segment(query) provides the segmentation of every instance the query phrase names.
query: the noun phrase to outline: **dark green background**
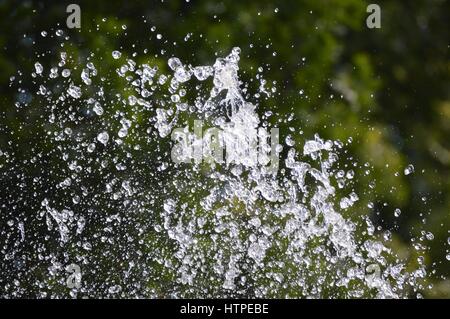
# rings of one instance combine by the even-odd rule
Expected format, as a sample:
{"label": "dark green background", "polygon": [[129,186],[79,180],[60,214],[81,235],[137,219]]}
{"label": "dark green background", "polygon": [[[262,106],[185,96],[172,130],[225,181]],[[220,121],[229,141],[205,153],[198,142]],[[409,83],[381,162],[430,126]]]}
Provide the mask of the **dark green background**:
{"label": "dark green background", "polygon": [[[367,1],[356,0],[235,1],[192,0],[188,3],[181,1],[84,1],[79,2],[82,15],[81,30],[67,30],[65,26],[65,4],[54,1],[0,1],[0,150],[10,152],[18,163],[29,155],[30,149],[44,151],[51,146],[39,142],[45,131],[40,121],[39,109],[16,108],[13,103],[21,97],[16,87],[9,86],[9,78],[20,70],[30,74],[39,53],[49,52],[38,60],[47,65],[57,60],[58,42],[49,37],[41,38],[40,31],[47,30],[52,36],[58,27],[70,35],[71,52],[82,57],[92,51],[102,57],[103,70],[116,65],[109,52],[118,49],[129,56],[135,51],[143,60],[145,47],[154,55],[164,48],[165,53],[151,59],[166,69],[165,60],[173,55],[194,65],[212,64],[216,56],[228,54],[232,47],[239,46],[242,50],[240,68],[243,81],[252,79],[260,66],[269,84],[275,80],[278,91],[273,98],[261,101],[260,110],[272,110],[280,119],[293,112],[296,118],[288,124],[279,123],[281,134],[291,125],[304,131],[303,136],[310,140],[316,132],[323,138],[346,141],[350,137],[354,138],[345,156],[363,164],[367,162],[372,169],[370,175],[364,175],[364,169],[358,167],[354,188],[362,200],[347,214],[369,214],[376,224],[393,231],[393,248],[404,255],[411,253],[414,238],[424,237],[420,231],[433,232],[434,240],[426,240],[426,262],[434,288],[424,293],[426,297],[450,297],[450,262],[445,258],[450,252],[449,236],[450,214],[450,99],[449,22],[450,2],[442,0],[377,1],[382,10],[381,29],[368,29],[365,25]],[[9,166],[4,157],[0,157],[1,168],[0,197],[1,224],[0,243],[3,254],[14,241],[8,234],[6,221],[16,214],[34,219],[33,192],[38,190],[19,186],[22,181],[15,172],[26,170],[28,176],[46,176],[50,181],[53,173],[45,172],[47,166],[58,167],[51,157],[32,166],[21,164]],[[0,280],[2,286],[13,278],[14,268],[9,262],[2,262]],[[415,173],[406,177],[402,171],[409,163],[414,165]],[[23,254],[29,257],[36,248],[32,245],[23,248]],[[37,260],[30,259],[26,266],[38,270]],[[393,217],[394,208],[400,208],[403,212],[397,220]],[[249,91],[257,92],[258,83],[250,82]],[[32,89],[34,85],[25,81],[20,87]],[[367,208],[367,201],[374,201],[374,209]],[[163,34],[163,40],[156,40],[155,33]],[[183,41],[187,33],[193,33],[189,41]],[[376,185],[373,189],[367,187],[371,181]],[[121,83],[111,83],[117,88]],[[153,33],[150,26],[157,26]]]}

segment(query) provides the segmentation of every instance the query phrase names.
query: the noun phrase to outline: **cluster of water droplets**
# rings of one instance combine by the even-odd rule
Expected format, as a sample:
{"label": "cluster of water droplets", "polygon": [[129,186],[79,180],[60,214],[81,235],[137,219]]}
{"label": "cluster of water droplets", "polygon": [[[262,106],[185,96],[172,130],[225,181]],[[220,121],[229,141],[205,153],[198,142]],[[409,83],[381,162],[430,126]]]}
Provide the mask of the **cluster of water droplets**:
{"label": "cluster of water droplets", "polygon": [[[58,67],[47,67],[36,61],[32,76],[45,115],[39,120],[44,127],[45,152],[32,153],[20,166],[10,157],[10,173],[33,164],[51,165],[46,173],[18,176],[25,188],[33,188],[33,196],[19,199],[34,207],[37,216],[24,216],[19,228],[20,239],[33,250],[27,251],[13,241],[16,222],[12,221],[9,239],[3,245],[2,252],[11,263],[11,278],[17,273],[14,284],[4,284],[4,296],[28,295],[32,290],[37,296],[93,296],[174,297],[402,297],[419,287],[417,281],[427,275],[422,267],[408,273],[403,263],[375,235],[369,218],[357,224],[342,214],[359,200],[358,195],[350,190],[346,196],[338,197],[336,187],[345,189],[346,181],[354,178],[354,172],[335,169],[343,143],[324,139],[317,135],[305,141],[302,149],[289,138],[275,147],[276,156],[280,158],[279,171],[270,170],[266,162],[243,151],[222,166],[202,163],[172,163],[169,152],[174,143],[169,136],[176,127],[189,126],[189,121],[200,119],[224,132],[224,137],[240,136],[250,143],[258,138],[262,128],[269,128],[267,122],[261,120],[257,104],[246,101],[241,91],[242,84],[238,76],[240,49],[235,47],[228,56],[217,59],[213,65],[191,66],[174,57],[168,59],[169,74],[164,74],[156,65],[140,64],[118,51],[111,52],[114,60],[123,63],[112,73],[101,74],[101,67],[90,61],[74,70],[67,67],[68,53],[61,53]],[[79,264],[83,273],[81,288],[67,289],[64,266],[70,263]],[[126,90],[118,91],[108,85],[108,76],[123,79]],[[22,263],[39,265],[27,271]],[[27,109],[27,104],[17,103],[18,109]],[[202,83],[209,85],[208,90],[198,87]]]}

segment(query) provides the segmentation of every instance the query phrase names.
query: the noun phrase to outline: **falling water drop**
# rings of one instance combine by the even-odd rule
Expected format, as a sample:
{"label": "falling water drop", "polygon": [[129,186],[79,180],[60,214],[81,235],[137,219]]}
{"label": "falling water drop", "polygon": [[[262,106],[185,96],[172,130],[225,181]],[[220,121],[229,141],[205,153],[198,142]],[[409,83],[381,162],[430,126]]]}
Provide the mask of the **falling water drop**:
{"label": "falling water drop", "polygon": [[101,143],[106,146],[108,142],[109,138],[109,134],[105,131],[104,131],[100,133],[99,133],[97,137],[97,140]]}
{"label": "falling water drop", "polygon": [[43,66],[38,62],[36,62],[34,66],[35,66],[35,70],[36,74],[42,74],[43,70]]}
{"label": "falling water drop", "polygon": [[404,170],[404,175],[409,175],[413,173],[414,171],[414,166],[411,164],[409,164]]}
{"label": "falling water drop", "polygon": [[112,57],[115,59],[119,59],[121,56],[121,52],[120,52],[116,50],[112,52]]}

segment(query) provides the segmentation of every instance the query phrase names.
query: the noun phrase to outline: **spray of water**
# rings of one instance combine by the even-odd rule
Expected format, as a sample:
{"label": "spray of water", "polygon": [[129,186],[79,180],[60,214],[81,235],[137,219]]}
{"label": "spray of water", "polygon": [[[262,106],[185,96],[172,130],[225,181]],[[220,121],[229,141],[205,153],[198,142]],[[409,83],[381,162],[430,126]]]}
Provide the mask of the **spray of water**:
{"label": "spray of water", "polygon": [[[8,190],[16,194],[2,207],[11,211],[7,238],[2,248],[12,281],[3,285],[2,296],[34,295],[44,297],[79,296],[176,297],[375,297],[402,298],[420,287],[419,280],[427,275],[423,267],[407,271],[404,264],[375,234],[374,227],[368,217],[357,223],[342,214],[358,202],[358,195],[350,190],[345,197],[339,197],[336,187],[345,189],[345,182],[354,178],[353,171],[345,172],[335,168],[343,142],[322,139],[318,134],[299,148],[289,137],[281,144],[277,136],[270,138],[268,122],[260,119],[257,103],[248,102],[242,93],[239,72],[240,48],[234,48],[228,56],[217,59],[213,65],[191,66],[174,57],[168,59],[169,75],[155,65],[137,62],[116,51],[111,54],[120,65],[113,72],[91,62],[79,62],[63,51],[57,66],[47,66],[36,61],[32,75],[37,92],[28,92],[41,112],[36,119],[28,102],[17,101],[17,111],[29,113],[29,120],[39,124],[39,140],[30,145],[29,155],[3,150],[2,174],[18,182]],[[194,120],[202,120],[205,128],[218,128],[217,145],[225,151],[226,161],[198,160],[211,158],[211,136],[187,132]],[[68,264],[80,265],[80,285],[66,286]],[[117,90],[111,78],[118,78],[126,89]],[[19,212],[24,206],[32,207],[33,217]],[[190,141],[174,148],[180,136]],[[20,80],[12,77],[12,85],[20,85]],[[262,83],[260,90],[270,96]],[[45,171],[34,171],[40,167],[46,167]],[[256,148],[247,147],[260,141]],[[21,238],[16,241],[17,228]]]}

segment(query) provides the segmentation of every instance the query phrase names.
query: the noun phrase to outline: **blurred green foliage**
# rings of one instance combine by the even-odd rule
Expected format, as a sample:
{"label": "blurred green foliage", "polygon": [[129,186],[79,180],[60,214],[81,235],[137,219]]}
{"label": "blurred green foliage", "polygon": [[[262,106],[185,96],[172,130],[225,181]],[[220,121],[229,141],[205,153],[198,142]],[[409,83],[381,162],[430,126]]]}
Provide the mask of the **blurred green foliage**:
{"label": "blurred green foliage", "polygon": [[[446,257],[450,252],[450,123],[449,2],[444,0],[378,1],[382,9],[382,29],[368,29],[365,25],[367,1],[356,0],[228,1],[193,0],[187,1],[79,1],[82,14],[81,30],[65,30],[65,4],[42,1],[0,1],[0,150],[9,150],[20,160],[35,149],[45,152],[51,146],[45,143],[45,127],[36,123],[44,116],[35,110],[19,110],[13,105],[21,95],[9,85],[9,78],[20,70],[31,70],[40,52],[39,62],[48,65],[55,64],[60,50],[57,42],[40,36],[41,31],[62,28],[71,38],[64,50],[83,61],[92,51],[96,54],[92,59],[102,74],[117,68],[120,64],[111,58],[111,51],[118,49],[127,57],[138,51],[137,62],[155,63],[165,70],[167,57],[175,56],[194,65],[211,64],[216,57],[228,54],[232,47],[239,46],[242,50],[240,73],[243,82],[249,83],[248,94],[256,93],[259,84],[251,80],[262,66],[264,79],[276,81],[277,93],[272,99],[260,99],[260,109],[274,111],[272,119],[283,134],[290,126],[303,131],[304,138],[311,138],[317,132],[323,138],[345,141],[352,138],[345,157],[361,164],[355,168],[357,175],[353,188],[360,197],[359,204],[347,214],[352,218],[362,215],[370,215],[375,224],[393,233],[392,247],[401,256],[415,256],[412,239],[422,237],[421,231],[431,232],[435,238],[427,241],[426,261],[434,289],[424,291],[426,297],[450,297],[449,262]],[[27,201],[32,201],[33,194],[23,194],[20,204],[15,198],[25,190],[19,188],[20,180],[5,173],[1,179],[1,188],[10,190],[0,195],[1,219],[3,225],[14,204],[31,217],[35,212],[28,208]],[[103,270],[95,273],[109,281],[118,268],[126,267],[112,257],[128,252],[112,252],[109,257],[98,247],[98,260],[104,259]],[[58,172],[44,170],[56,158],[43,158],[35,167],[27,166],[29,175],[58,180]],[[150,145],[147,153],[134,152],[133,156],[140,165],[157,166],[145,160],[152,152]],[[1,284],[13,275],[8,265],[2,263]],[[143,187],[156,188],[165,181],[141,180]],[[402,171],[409,164],[415,165],[415,174],[405,176]],[[147,47],[152,54],[161,47],[163,42],[165,51],[156,56],[142,54]],[[284,119],[290,112],[296,115],[291,122],[276,123],[276,119]],[[36,259],[28,264],[40,277],[39,263]],[[118,90],[124,85],[118,81],[106,84]],[[94,191],[98,180],[93,176],[89,187]],[[403,212],[399,218],[394,218],[393,212],[398,207]],[[146,120],[143,114],[135,114],[140,124]],[[126,234],[118,234],[117,241],[126,240]],[[114,211],[113,206],[93,208]],[[0,165],[6,170],[4,157],[0,157]],[[162,40],[155,39],[156,32],[164,35]],[[374,202],[373,208],[367,208],[368,202]],[[171,278],[167,274],[166,282],[170,286]],[[188,33],[192,33],[188,41],[184,41]],[[38,247],[27,247],[29,252]],[[365,166],[371,172],[365,175]],[[106,114],[114,114],[113,108]]]}

